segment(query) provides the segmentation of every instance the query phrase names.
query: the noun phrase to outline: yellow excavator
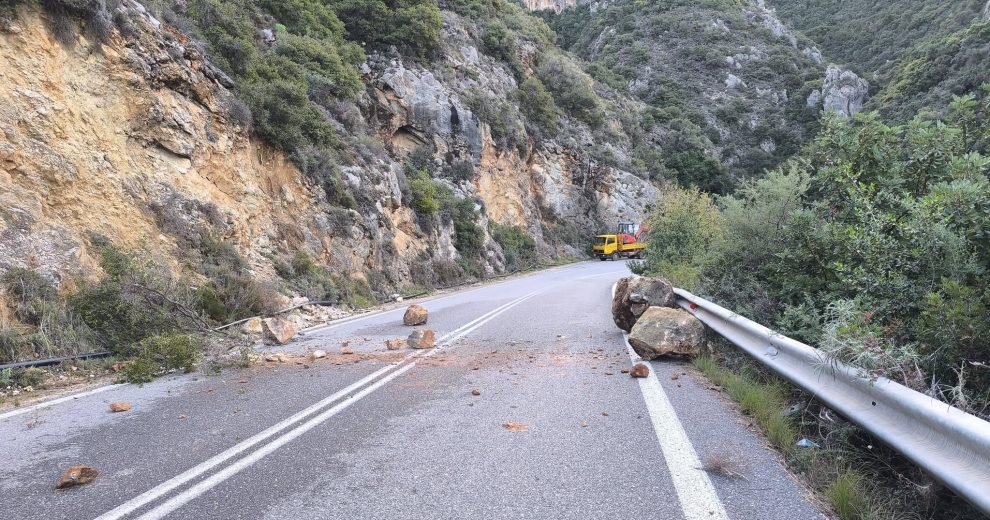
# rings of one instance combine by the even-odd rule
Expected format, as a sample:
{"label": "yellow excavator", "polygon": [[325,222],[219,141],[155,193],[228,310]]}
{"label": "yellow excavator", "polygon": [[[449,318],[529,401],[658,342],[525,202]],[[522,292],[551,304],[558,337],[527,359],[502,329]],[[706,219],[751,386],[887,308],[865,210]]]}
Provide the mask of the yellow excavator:
{"label": "yellow excavator", "polygon": [[594,255],[602,261],[609,259],[617,260],[621,257],[638,259],[642,257],[643,251],[646,247],[646,243],[642,240],[649,231],[648,226],[641,226],[631,222],[619,222],[617,233],[598,235],[594,238],[593,249]]}

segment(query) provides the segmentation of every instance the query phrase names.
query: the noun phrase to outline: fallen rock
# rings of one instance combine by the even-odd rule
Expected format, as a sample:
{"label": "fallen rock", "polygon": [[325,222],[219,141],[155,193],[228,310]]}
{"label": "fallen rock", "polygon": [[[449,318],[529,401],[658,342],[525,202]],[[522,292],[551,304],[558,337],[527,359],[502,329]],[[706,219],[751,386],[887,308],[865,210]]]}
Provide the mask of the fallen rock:
{"label": "fallen rock", "polygon": [[297,332],[296,325],[291,321],[282,318],[274,317],[262,320],[263,324],[265,338],[275,343],[282,345],[286,344],[294,338]]}
{"label": "fallen rock", "polygon": [[341,354],[345,355],[349,355],[354,354],[354,350],[350,347],[349,346],[345,346],[340,349]]}
{"label": "fallen rock", "polygon": [[613,320],[620,329],[630,332],[637,321],[651,306],[662,307],[674,307],[676,303],[672,285],[664,279],[633,276],[623,278],[618,281],[612,304]]}
{"label": "fallen rock", "polygon": [[269,362],[273,362],[284,363],[286,360],[286,355],[280,352],[275,353],[268,353],[263,356],[264,361]]}
{"label": "fallen rock", "polygon": [[636,363],[629,372],[631,377],[638,378],[645,378],[649,376],[650,370],[648,366],[642,363]]}
{"label": "fallen rock", "polygon": [[110,410],[113,412],[125,412],[131,410],[131,404],[124,402],[115,402],[110,404]]}
{"label": "fallen rock", "polygon": [[249,334],[256,335],[260,335],[264,332],[263,320],[258,317],[254,317],[245,322],[242,326],[242,330]]}
{"label": "fallen rock", "polygon": [[414,304],[407,308],[403,317],[403,323],[408,326],[414,326],[427,324],[428,318],[428,311],[420,305]]}
{"label": "fallen rock", "polygon": [[314,360],[324,358],[327,356],[327,352],[323,350],[316,350],[312,352],[311,352],[309,357]]}
{"label": "fallen rock", "polygon": [[705,329],[702,322],[684,310],[661,307],[650,307],[637,321],[629,336],[629,342],[636,353],[644,359],[651,360],[666,355],[694,356],[699,354],[704,341]]}
{"label": "fallen rock", "polygon": [[435,335],[432,329],[417,329],[412,332],[407,340],[409,346],[415,349],[425,349],[435,347]]}
{"label": "fallen rock", "polygon": [[73,466],[64,472],[55,485],[55,489],[61,489],[86,484],[92,482],[99,474],[96,469],[82,465]]}
{"label": "fallen rock", "polygon": [[480,390],[478,389],[473,389],[470,393],[474,396],[480,396],[481,394]]}
{"label": "fallen rock", "polygon": [[398,350],[402,349],[406,347],[406,341],[402,339],[390,339],[386,341],[386,346],[388,350]]}
{"label": "fallen rock", "polygon": [[510,421],[503,424],[503,428],[513,432],[520,432],[527,431],[529,428],[527,424],[519,422]]}

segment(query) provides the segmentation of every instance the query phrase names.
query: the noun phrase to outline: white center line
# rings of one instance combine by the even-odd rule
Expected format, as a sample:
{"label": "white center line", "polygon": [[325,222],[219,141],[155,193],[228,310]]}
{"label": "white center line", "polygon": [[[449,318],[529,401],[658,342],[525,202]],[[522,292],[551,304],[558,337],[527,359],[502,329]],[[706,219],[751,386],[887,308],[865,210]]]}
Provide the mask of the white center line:
{"label": "white center line", "polygon": [[[226,480],[305,433],[316,427],[358,401],[414,367],[417,363],[414,361],[392,373],[344,401],[327,410],[217,473],[207,478],[139,517],[139,520],[159,520]],[[536,295],[538,291],[524,296],[500,307],[445,336],[444,341],[448,344],[468,334],[507,311]],[[439,349],[431,349],[424,357],[433,355]]]}
{"label": "white center line", "polygon": [[[240,443],[178,475],[100,516],[95,520],[119,520],[231,459],[344,397],[348,399],[272,441],[249,456],[168,501],[140,518],[159,518],[228,478],[281,446],[324,421],[413,367],[416,362],[401,365],[420,355],[431,356],[439,349],[432,349],[428,351],[419,350],[409,354],[401,360],[380,369],[330,396]],[[535,291],[507,303],[471,321],[440,338],[437,343],[442,347],[468,334],[515,306],[527,300],[541,291]],[[392,370],[396,371],[355,394],[350,394]],[[160,510],[165,511],[159,516],[153,516]],[[180,504],[177,500],[181,497],[186,497]],[[212,482],[209,486],[203,487],[205,482]],[[245,459],[251,463],[241,464]],[[221,479],[216,477],[220,475],[227,475]],[[281,443],[286,436],[291,438]],[[240,468],[235,471],[229,469],[235,467]],[[170,504],[168,511],[162,510]],[[268,449],[272,444],[277,447]],[[256,457],[256,453],[264,453]]]}

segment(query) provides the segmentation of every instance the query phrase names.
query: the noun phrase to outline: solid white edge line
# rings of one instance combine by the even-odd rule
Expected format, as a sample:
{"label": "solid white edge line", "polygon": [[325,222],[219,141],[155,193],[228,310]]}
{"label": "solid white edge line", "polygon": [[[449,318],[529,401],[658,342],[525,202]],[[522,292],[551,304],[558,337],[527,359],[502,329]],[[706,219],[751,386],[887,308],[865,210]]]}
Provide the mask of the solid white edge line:
{"label": "solid white edge line", "polygon": [[[637,379],[673,484],[686,520],[727,520],[728,516],[707,473],[701,468],[701,464],[690,440],[651,366],[649,377]],[[634,352],[624,334],[628,353],[633,364],[644,361]]]}
{"label": "solid white edge line", "polygon": [[[428,351],[418,350],[400,360],[378,370],[328,397],[209,459],[101,515],[95,520],[118,520],[179,487],[228,460],[242,453],[248,449],[311,415],[321,409],[413,358],[424,354],[431,355],[438,349],[432,349]],[[507,303],[471,321],[440,338],[438,345],[442,346],[446,343],[454,341],[476,329],[509,309],[536,295],[540,291],[535,291]],[[404,372],[409,369],[404,367],[397,372]],[[411,367],[415,362],[406,366]],[[358,393],[362,396],[367,394]]]}
{"label": "solid white edge line", "polygon": [[124,386],[124,384],[111,384],[72,394],[22,408],[20,408],[0,414],[0,421],[19,415],[59,404],[65,402],[85,397]]}
{"label": "solid white edge line", "polygon": [[[413,368],[417,362],[413,361],[324,412],[320,414],[218,472],[140,516],[137,520],[157,520],[166,516],[189,502],[295,439],[318,426],[361,399]],[[489,322],[498,316],[536,295],[540,291],[535,291],[504,305],[464,326],[446,336],[448,343],[455,341]],[[431,349],[425,356],[432,356],[439,349]]]}
{"label": "solid white edge line", "polygon": [[[653,427],[686,520],[728,520],[728,516],[707,473],[701,469],[701,463],[672,405],[651,366],[649,376],[638,380]],[[643,362],[650,366],[633,349],[628,340],[628,335],[624,333],[623,339],[632,364]],[[614,300],[617,286],[617,281],[612,287],[611,293]]]}

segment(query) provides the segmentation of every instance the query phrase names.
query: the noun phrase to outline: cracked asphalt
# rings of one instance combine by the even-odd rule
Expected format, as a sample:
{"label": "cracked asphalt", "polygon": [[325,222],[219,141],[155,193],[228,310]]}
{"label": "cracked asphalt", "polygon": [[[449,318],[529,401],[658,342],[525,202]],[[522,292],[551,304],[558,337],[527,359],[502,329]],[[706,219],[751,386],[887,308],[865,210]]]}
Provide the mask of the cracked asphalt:
{"label": "cracked asphalt", "polygon": [[[386,351],[384,340],[405,337],[411,328],[401,325],[402,308],[346,320],[308,333],[280,351],[303,355],[308,350],[327,349],[329,357],[306,364],[270,363],[246,369],[228,369],[217,375],[193,374],[167,377],[142,387],[127,385],[0,420],[0,519],[180,518],[211,519],[431,519],[686,518],[672,472],[657,440],[667,426],[655,430],[638,383],[621,371],[630,365],[625,341],[608,313],[612,282],[629,273],[623,262],[584,262],[424,301],[437,336],[460,336],[441,348],[430,352]],[[681,359],[650,363],[699,459],[728,454],[744,478],[709,477],[728,519],[808,520],[826,518],[806,489],[786,471],[780,458],[727,400]],[[92,484],[59,491],[51,489],[63,469],[80,463],[97,468],[101,474]],[[130,401],[131,412],[110,414],[109,402]],[[365,381],[336,399],[317,404],[358,381]],[[340,354],[344,341],[356,353]]]}

